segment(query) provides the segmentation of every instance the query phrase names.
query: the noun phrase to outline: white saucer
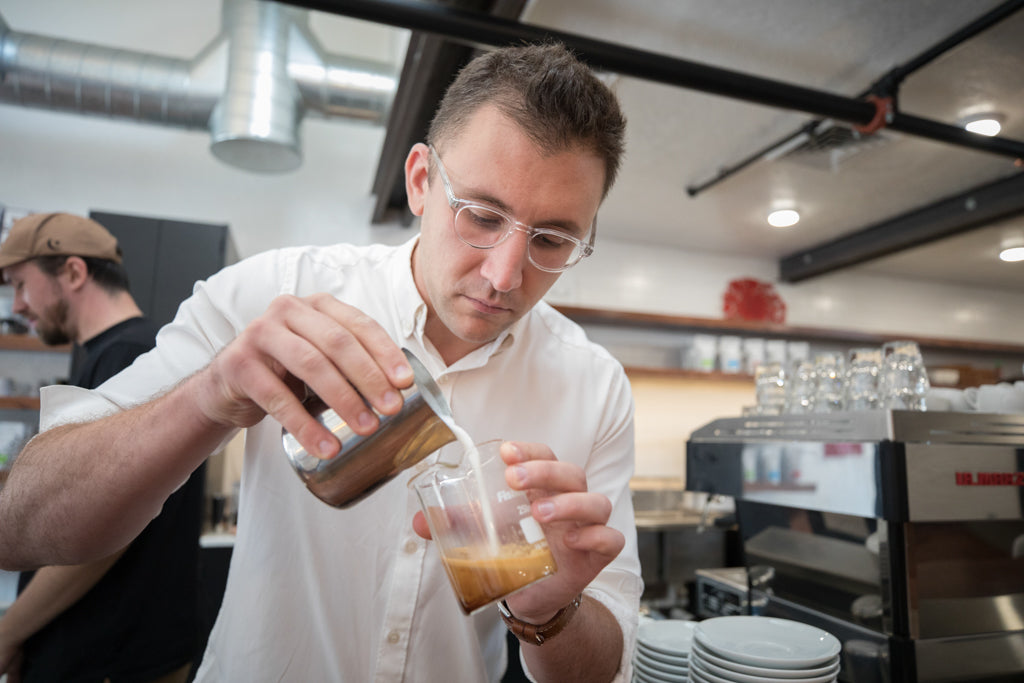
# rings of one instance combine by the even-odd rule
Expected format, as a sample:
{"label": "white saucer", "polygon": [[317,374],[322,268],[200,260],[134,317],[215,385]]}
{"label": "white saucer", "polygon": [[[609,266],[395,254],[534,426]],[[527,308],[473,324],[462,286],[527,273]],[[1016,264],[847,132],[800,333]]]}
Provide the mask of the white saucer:
{"label": "white saucer", "polygon": [[695,654],[693,668],[698,670],[710,677],[714,677],[732,683],[828,683],[836,678],[839,669],[838,662],[829,674],[796,678],[778,678],[772,675],[777,669],[763,669],[763,673],[753,675],[734,671],[714,664],[704,659],[702,654]]}
{"label": "white saucer", "polygon": [[784,669],[752,666],[734,662],[714,654],[699,643],[695,642],[692,646],[691,653],[691,659],[699,659],[713,671],[717,670],[711,664],[732,673],[745,674],[757,677],[777,679],[782,683],[787,679],[793,681],[808,681],[820,676],[834,676],[839,672],[840,664],[838,655],[832,662],[820,667],[801,669]]}
{"label": "white saucer", "polygon": [[695,669],[693,669],[689,674],[689,682],[692,683],[716,683],[710,679],[706,678],[702,673]]}
{"label": "white saucer", "polygon": [[639,661],[634,661],[634,669],[647,677],[660,682],[669,683],[687,683],[688,679],[688,669],[680,672],[665,672],[650,668]]}
{"label": "white saucer", "polygon": [[634,683],[662,683],[657,679],[650,678],[650,677],[634,667],[633,678]]}
{"label": "white saucer", "polygon": [[678,672],[686,672],[689,667],[689,659],[673,658],[673,661],[666,661],[650,655],[638,649],[634,654],[633,661],[640,661],[648,667],[659,671]]}
{"label": "white saucer", "polygon": [[823,630],[800,622],[769,617],[741,616],[714,617],[700,622],[694,630],[694,640],[715,654],[737,663],[779,669],[802,669],[822,666],[831,662],[841,652],[841,645],[837,638]]}
{"label": "white saucer", "polygon": [[648,649],[675,656],[687,656],[692,642],[697,622],[671,619],[666,620],[646,620],[639,624],[637,635],[638,643]]}
{"label": "white saucer", "polygon": [[648,659],[655,660],[662,664],[673,666],[687,666],[689,662],[689,655],[672,655],[656,650],[648,648],[639,642],[635,651],[635,655],[642,655]]}

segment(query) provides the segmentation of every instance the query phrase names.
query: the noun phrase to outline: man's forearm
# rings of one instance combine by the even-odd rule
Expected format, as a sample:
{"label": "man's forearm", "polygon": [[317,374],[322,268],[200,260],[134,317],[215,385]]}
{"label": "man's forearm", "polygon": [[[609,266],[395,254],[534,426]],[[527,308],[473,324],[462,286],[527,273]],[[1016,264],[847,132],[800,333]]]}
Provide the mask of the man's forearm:
{"label": "man's forearm", "polygon": [[138,407],[92,422],[58,427],[36,436],[17,458],[0,498],[0,567],[18,570],[58,564],[79,564],[107,556],[126,546],[159,512],[164,501],[229,433],[230,427],[213,424],[200,413],[189,389],[194,376],[163,396]]}
{"label": "man's forearm", "polygon": [[536,680],[543,682],[556,682],[585,681],[589,683],[611,681],[618,671],[622,655],[623,639],[621,628],[613,615],[597,600],[585,595],[577,613],[563,631],[541,646],[522,644],[521,649],[530,672]]}
{"label": "man's forearm", "polygon": [[40,568],[33,578],[0,620],[0,643],[4,642],[21,644],[82,598],[107,572],[124,553],[123,549],[115,554],[88,564],[69,566],[53,566]]}

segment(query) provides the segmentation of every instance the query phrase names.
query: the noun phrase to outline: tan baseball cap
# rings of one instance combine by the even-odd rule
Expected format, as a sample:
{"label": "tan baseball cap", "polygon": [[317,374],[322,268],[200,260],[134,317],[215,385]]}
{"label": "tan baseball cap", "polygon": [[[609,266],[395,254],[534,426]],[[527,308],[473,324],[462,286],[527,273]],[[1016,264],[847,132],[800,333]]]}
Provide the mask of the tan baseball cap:
{"label": "tan baseball cap", "polygon": [[88,218],[68,213],[30,214],[14,222],[7,236],[0,245],[0,269],[39,257],[57,255],[66,255],[101,258],[121,263],[121,251],[114,236],[98,223]]}

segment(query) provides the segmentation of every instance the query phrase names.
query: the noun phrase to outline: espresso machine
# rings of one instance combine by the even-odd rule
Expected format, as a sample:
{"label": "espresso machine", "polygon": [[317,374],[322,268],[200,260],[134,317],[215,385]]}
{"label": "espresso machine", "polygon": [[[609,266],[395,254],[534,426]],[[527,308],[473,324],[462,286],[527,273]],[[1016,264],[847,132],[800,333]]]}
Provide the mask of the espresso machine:
{"label": "espresso machine", "polygon": [[880,410],[796,415],[763,415],[715,420],[694,432],[687,444],[686,489],[734,498],[748,585],[742,603],[749,613],[797,620],[829,631],[844,643],[840,680],[851,683],[902,682],[1024,681],[1024,415]]}

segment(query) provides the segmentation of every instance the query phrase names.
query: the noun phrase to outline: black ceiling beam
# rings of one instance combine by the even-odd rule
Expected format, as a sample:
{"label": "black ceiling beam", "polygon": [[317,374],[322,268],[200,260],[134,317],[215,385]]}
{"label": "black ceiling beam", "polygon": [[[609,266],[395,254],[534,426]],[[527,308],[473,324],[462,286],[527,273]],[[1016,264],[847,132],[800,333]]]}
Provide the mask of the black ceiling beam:
{"label": "black ceiling beam", "polygon": [[[429,32],[470,43],[496,46],[551,40],[561,41],[593,66],[626,75],[769,106],[800,111],[864,126],[871,123],[876,113],[875,105],[870,102],[676,58],[474,12],[411,0],[281,0],[288,4],[417,31]],[[979,136],[957,127],[892,110],[887,118],[887,127],[908,134],[1014,158],[1024,158],[1024,142],[1005,138]]]}
{"label": "black ceiling beam", "polygon": [[789,255],[780,260],[779,275],[781,282],[794,283],[840,269],[869,261],[903,250],[968,231],[990,223],[1024,213],[1024,172],[976,188],[911,211],[818,246]]}

